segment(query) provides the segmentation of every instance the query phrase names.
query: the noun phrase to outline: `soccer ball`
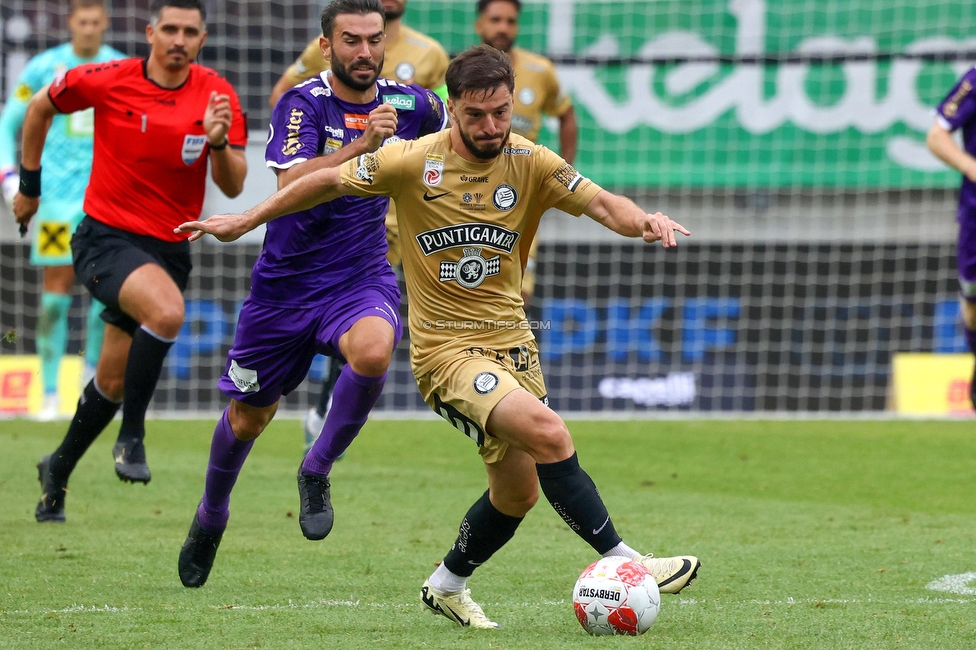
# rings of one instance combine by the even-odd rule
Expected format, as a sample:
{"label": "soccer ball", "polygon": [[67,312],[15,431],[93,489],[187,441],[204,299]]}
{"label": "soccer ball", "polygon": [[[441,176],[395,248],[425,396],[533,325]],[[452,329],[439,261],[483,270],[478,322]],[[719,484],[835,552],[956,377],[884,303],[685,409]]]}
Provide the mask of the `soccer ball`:
{"label": "soccer ball", "polygon": [[573,591],[573,605],[578,620],[585,630],[592,635],[608,635],[619,634],[636,636],[645,632],[653,625],[660,608],[660,593],[655,579],[644,566],[625,557],[605,557],[591,564],[579,577]]}

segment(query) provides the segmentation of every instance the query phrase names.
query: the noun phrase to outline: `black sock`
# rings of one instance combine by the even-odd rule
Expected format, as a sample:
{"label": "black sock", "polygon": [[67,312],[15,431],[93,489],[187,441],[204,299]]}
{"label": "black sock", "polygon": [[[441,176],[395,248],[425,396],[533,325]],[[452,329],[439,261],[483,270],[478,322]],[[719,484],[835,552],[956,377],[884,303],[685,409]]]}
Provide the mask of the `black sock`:
{"label": "black sock", "polygon": [[107,399],[96,388],[92,379],[83,391],[65,437],[58,449],[51,456],[49,467],[52,475],[57,481],[65,483],[83,454],[109,423],[121,405]]}
{"label": "black sock", "polygon": [[512,538],[522,519],[503,514],[490,503],[488,490],[470,509],[462,521],[457,539],[444,560],[444,565],[454,574],[466,577],[471,575],[477,567],[484,563],[499,549]]}
{"label": "black sock", "polygon": [[335,385],[342,370],[346,364],[342,361],[330,357],[326,357],[329,365],[329,372],[327,376],[323,381],[322,388],[317,406],[316,411],[319,416],[324,416],[328,408],[328,403],[334,390]]}
{"label": "black sock", "polygon": [[595,485],[591,479],[579,465],[576,452],[569,458],[555,463],[537,464],[537,471],[543,492],[555,510],[574,531],[601,555],[611,549],[622,541],[616,532],[605,505]]}
{"label": "black sock", "polygon": [[[129,352],[124,379],[124,399],[122,408],[123,418],[118,438],[120,442],[141,442],[145,435],[145,415],[154,392],[167,353],[174,341],[161,339],[142,326],[135,331]],[[138,452],[130,458],[138,462]]]}

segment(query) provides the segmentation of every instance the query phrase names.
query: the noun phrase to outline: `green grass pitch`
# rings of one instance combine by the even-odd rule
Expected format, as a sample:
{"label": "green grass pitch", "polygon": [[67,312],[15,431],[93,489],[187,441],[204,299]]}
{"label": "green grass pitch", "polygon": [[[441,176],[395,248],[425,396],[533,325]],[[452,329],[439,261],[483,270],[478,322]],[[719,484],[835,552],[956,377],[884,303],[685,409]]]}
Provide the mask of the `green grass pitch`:
{"label": "green grass pitch", "polygon": [[575,578],[596,557],[541,500],[513,540],[469,581],[473,595],[504,630],[464,630],[420,610],[419,586],[453,541],[461,516],[485,488],[484,473],[472,443],[440,421],[371,421],[332,475],[337,527],[326,541],[308,542],[300,535],[295,478],[303,439],[297,421],[275,422],[256,444],[234,492],[231,521],[207,585],[199,590],[184,589],[177,578],[177,556],[201,493],[213,421],[150,421],[147,445],[154,480],[147,486],[122,484],[115,478],[110,455],[116,424],[98,440],[77,468],[69,488],[66,525],[37,524],[32,515],[39,493],[34,464],[59,443],[66,425],[6,420],[0,428],[0,648],[498,648],[827,649],[970,649],[976,646],[976,569],[976,433],[973,422],[860,421],[658,421],[570,422],[582,464],[594,478],[625,541],[646,553],[699,555],[704,565],[696,582],[679,596],[665,596],[656,625],[643,638],[588,637],[572,614],[571,591]]}

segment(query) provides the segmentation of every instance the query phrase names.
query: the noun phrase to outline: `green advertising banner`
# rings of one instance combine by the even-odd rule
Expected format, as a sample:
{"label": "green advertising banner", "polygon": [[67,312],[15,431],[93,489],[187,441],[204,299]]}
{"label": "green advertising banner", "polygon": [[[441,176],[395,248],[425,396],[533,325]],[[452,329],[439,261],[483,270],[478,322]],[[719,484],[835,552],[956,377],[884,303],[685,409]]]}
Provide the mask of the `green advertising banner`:
{"label": "green advertising banner", "polygon": [[[923,142],[934,120],[933,109],[976,58],[976,6],[969,0],[715,0],[634,2],[554,0],[524,5],[518,45],[558,58],[561,81],[574,100],[581,128],[577,166],[599,183],[611,187],[791,188],[820,187],[847,189],[950,187],[958,184],[958,176],[930,155]],[[404,20],[441,41],[450,52],[457,52],[478,41],[474,34],[475,2],[412,0]],[[544,141],[557,149],[551,131]],[[592,62],[609,58],[618,59],[608,64]]]}

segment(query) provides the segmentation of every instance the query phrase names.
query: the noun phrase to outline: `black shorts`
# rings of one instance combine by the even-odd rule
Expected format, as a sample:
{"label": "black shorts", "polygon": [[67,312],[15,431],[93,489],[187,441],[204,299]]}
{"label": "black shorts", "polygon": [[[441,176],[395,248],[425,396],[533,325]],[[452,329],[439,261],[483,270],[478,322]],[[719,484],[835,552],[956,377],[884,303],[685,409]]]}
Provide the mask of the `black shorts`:
{"label": "black shorts", "polygon": [[188,241],[168,242],[148,236],[134,234],[102,223],[86,215],[78,227],[71,240],[74,268],[76,275],[94,297],[107,306],[101,316],[103,320],[131,334],[141,325],[120,309],[118,298],[123,282],[136,269],[148,263],[156,264],[166,270],[181,291],[185,290],[192,267]]}

